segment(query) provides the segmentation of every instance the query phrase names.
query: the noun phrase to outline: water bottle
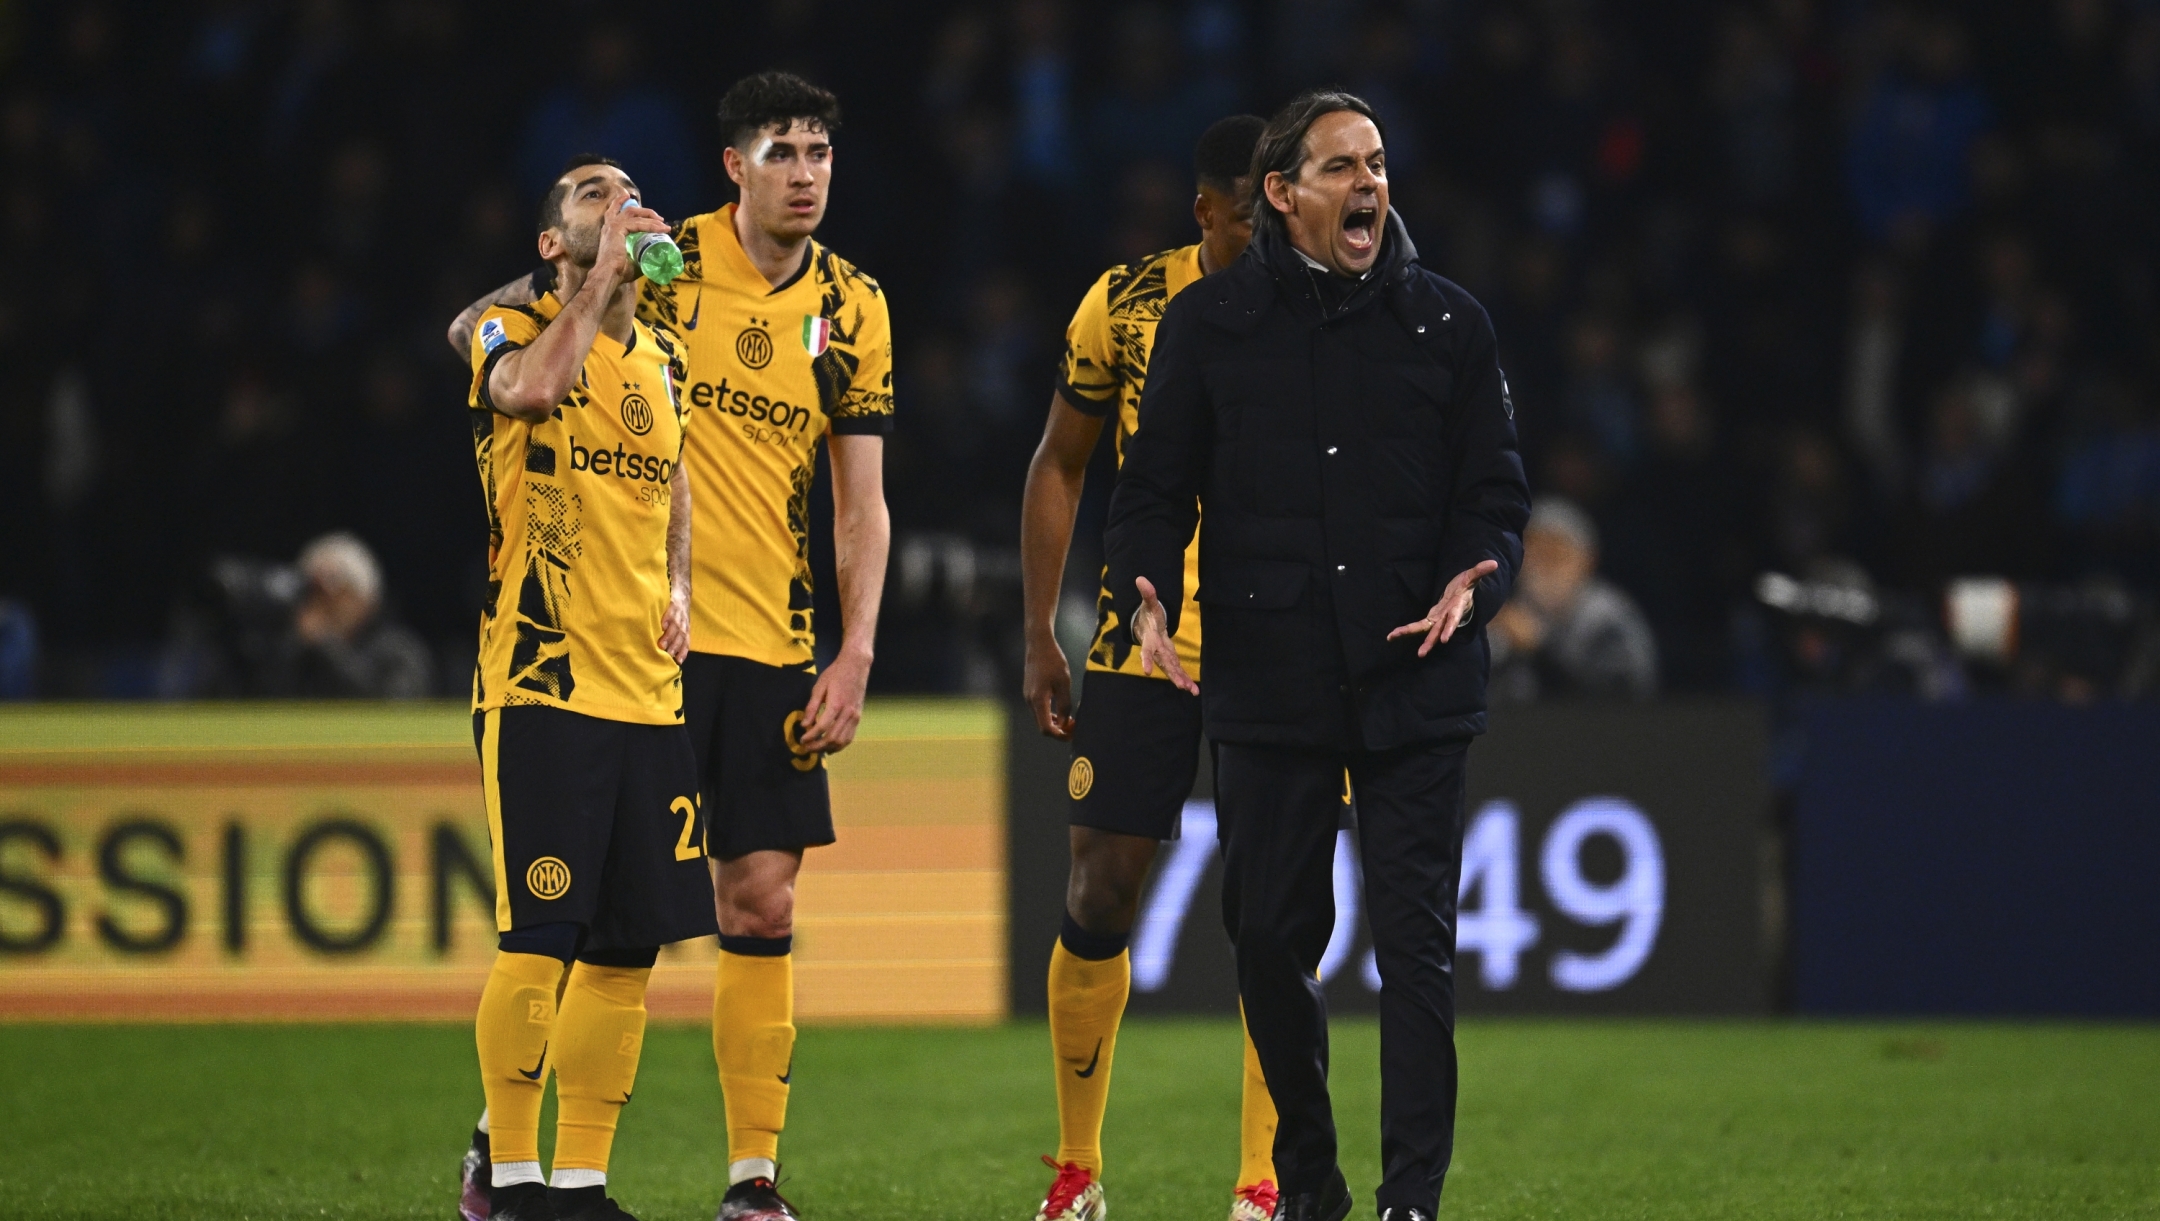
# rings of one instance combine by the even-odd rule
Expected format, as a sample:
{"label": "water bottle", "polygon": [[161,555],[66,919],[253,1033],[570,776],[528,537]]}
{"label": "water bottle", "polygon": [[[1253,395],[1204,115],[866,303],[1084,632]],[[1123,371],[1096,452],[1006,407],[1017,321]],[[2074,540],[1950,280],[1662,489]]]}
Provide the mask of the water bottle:
{"label": "water bottle", "polygon": [[[646,279],[657,285],[665,285],[678,276],[684,268],[683,257],[677,245],[667,233],[634,232],[626,235],[626,250],[631,261],[638,266]],[[639,201],[634,197],[625,200],[621,207],[638,206]]]}

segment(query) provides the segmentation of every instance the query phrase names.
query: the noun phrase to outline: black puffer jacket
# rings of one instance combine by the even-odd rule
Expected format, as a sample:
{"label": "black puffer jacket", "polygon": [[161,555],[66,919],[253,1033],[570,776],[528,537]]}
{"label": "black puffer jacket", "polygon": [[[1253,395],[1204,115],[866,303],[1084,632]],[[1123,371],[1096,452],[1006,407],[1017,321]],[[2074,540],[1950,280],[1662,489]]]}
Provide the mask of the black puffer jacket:
{"label": "black puffer jacket", "polygon": [[[1488,658],[1483,627],[1511,591],[1529,501],[1508,392],[1485,310],[1459,286],[1421,267],[1401,219],[1390,213],[1381,260],[1360,284],[1324,281],[1280,236],[1263,232],[1238,262],[1173,298],[1151,355],[1137,435],[1129,442],[1110,511],[1106,545],[1121,638],[1139,603],[1133,578],[1147,575],[1173,617],[1181,603],[1183,549],[1201,521],[1202,695],[1206,730],[1216,740],[1337,749],[1380,749],[1483,732]],[[1390,629],[1422,619],[1452,577],[1487,558],[1500,564],[1477,588],[1475,622],[1421,660],[1417,636],[1386,642]]]}

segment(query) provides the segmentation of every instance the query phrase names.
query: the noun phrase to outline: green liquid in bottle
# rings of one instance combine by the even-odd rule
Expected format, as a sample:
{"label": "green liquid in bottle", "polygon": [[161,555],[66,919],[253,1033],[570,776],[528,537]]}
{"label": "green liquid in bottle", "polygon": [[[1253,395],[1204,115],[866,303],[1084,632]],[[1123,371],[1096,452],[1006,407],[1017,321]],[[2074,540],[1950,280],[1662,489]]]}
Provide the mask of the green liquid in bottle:
{"label": "green liquid in bottle", "polygon": [[626,249],[630,258],[640,269],[646,279],[657,285],[665,285],[681,274],[685,264],[680,249],[670,236],[664,233],[634,233],[626,235]]}

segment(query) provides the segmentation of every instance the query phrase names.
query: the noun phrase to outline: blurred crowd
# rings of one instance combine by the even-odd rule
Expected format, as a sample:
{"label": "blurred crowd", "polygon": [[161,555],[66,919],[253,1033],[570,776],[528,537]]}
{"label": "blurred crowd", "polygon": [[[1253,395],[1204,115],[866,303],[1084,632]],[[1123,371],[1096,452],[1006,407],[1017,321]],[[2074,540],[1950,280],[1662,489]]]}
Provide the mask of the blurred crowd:
{"label": "blurred crowd", "polygon": [[[845,108],[827,239],[882,282],[892,300],[899,421],[887,468],[896,535],[876,689],[1005,693],[1018,689],[1018,492],[1046,405],[1064,320],[1103,265],[1192,240],[1190,145],[1211,119],[1333,82],[1371,98],[1386,120],[1394,199],[1427,263],[1477,294],[1494,316],[1539,508],[1520,607],[1493,627],[1501,698],[1715,691],[1899,691],[1936,699],[2002,689],[2077,701],[2160,693],[2160,0],[1987,0],[1959,5],[1818,0],[1004,3],[528,4],[508,10],[446,0],[206,0],[174,5],[0,2],[0,244],[18,290],[0,301],[0,694],[155,696],[294,690],[310,577],[302,546],[338,531],[376,570],[367,633],[393,629],[397,691],[462,689],[483,585],[483,518],[462,409],[467,375],[439,338],[450,314],[530,266],[532,205],[564,154],[590,148],[623,160],[670,219],[726,201],[711,106],[735,75],[777,65],[835,88]],[[1109,466],[1103,456],[1067,580],[1070,636],[1088,635]],[[235,661],[234,636],[267,572],[297,591],[274,607],[286,663]],[[307,691],[350,679],[315,641]]]}

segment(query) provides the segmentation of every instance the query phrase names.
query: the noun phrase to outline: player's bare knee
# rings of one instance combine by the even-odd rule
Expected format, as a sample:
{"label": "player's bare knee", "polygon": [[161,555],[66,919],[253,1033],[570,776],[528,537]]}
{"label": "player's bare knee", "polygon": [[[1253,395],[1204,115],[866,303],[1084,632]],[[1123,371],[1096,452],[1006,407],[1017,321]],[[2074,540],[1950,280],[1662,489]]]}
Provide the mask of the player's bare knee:
{"label": "player's bare knee", "polygon": [[1145,865],[1136,870],[1115,858],[1083,864],[1076,860],[1069,883],[1067,905],[1075,920],[1091,932],[1119,934],[1129,931],[1136,919],[1140,893],[1146,877]]}
{"label": "player's bare knee", "polygon": [[1072,866],[1068,887],[1068,907],[1075,920],[1090,931],[1117,934],[1129,931],[1136,918],[1140,895],[1158,845],[1153,839],[1075,827],[1072,839]]}
{"label": "player's bare knee", "polygon": [[1067,907],[1072,918],[1087,932],[1105,935],[1122,935],[1128,933],[1134,924],[1136,913],[1136,903],[1120,901],[1116,894],[1097,891],[1069,892]]}
{"label": "player's bare knee", "polygon": [[722,931],[731,936],[776,938],[791,936],[795,889],[791,884],[744,878],[717,896],[716,911]]}

